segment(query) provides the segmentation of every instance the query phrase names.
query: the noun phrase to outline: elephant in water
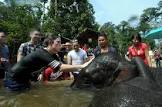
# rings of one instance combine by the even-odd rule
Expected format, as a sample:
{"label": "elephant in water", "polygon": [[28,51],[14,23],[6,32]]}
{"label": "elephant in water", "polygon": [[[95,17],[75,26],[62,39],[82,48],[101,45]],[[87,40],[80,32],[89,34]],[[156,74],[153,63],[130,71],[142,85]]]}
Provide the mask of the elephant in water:
{"label": "elephant in water", "polygon": [[[102,54],[94,59],[91,64],[90,64],[80,72],[80,74],[76,80],[75,79],[71,86],[73,88],[100,88],[111,85],[114,79],[115,79],[119,72],[119,65],[118,65],[121,60],[122,62],[122,58],[118,55],[115,55],[111,53],[107,53],[109,54]],[[131,70],[132,75],[130,75],[128,79],[132,77],[130,76],[135,76],[136,74],[135,68],[137,67],[135,65],[130,63],[126,61],[124,63],[124,60],[122,64],[127,64],[128,66],[126,67],[130,70]],[[135,74],[133,74],[134,72]],[[125,78],[126,80],[126,77]]]}
{"label": "elephant in water", "polygon": [[[119,57],[119,55],[114,55],[110,53],[108,54],[104,54],[99,56],[95,58],[93,62],[81,72],[80,76],[75,81],[72,85],[72,87],[83,88],[91,87],[100,88],[92,100],[89,106],[90,107],[162,107],[162,93],[161,82],[158,81],[162,79],[162,70],[160,69],[154,69],[150,68],[144,64],[142,60],[138,57],[134,58],[132,62],[128,62]],[[161,79],[160,77],[161,74]]]}

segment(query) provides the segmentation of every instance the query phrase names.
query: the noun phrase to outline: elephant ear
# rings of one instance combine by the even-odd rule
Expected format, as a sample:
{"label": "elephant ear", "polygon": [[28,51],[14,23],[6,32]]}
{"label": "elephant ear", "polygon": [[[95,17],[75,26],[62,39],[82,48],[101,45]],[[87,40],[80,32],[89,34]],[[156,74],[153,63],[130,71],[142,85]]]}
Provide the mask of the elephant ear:
{"label": "elephant ear", "polygon": [[145,62],[139,57],[134,57],[132,61],[133,62],[136,64],[138,72],[139,72],[139,76],[141,76],[141,77],[153,80],[153,76],[149,68],[150,67],[143,63]]}

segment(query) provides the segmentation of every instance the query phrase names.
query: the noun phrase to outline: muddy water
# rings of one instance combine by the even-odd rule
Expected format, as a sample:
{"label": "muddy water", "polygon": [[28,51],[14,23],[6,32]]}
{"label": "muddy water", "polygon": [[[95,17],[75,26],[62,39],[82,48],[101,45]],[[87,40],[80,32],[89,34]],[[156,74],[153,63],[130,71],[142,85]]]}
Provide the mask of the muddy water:
{"label": "muddy water", "polygon": [[7,92],[1,85],[0,90],[0,107],[87,107],[92,98],[93,94],[93,92],[92,91],[78,90],[73,90],[69,88],[71,81],[67,80],[65,81],[58,81],[53,83],[53,85],[49,86],[44,86],[38,83],[33,86],[31,90],[23,92],[14,92],[16,93]]}

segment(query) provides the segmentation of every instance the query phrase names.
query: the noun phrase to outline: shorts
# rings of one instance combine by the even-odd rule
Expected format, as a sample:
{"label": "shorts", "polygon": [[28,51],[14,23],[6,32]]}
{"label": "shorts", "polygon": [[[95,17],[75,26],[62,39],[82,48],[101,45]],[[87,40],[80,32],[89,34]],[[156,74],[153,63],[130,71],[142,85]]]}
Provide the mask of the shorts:
{"label": "shorts", "polygon": [[30,88],[30,83],[22,84],[24,83],[17,83],[16,81],[8,79],[9,80],[4,80],[4,88],[5,86],[7,90],[12,91],[16,91],[29,90]]}

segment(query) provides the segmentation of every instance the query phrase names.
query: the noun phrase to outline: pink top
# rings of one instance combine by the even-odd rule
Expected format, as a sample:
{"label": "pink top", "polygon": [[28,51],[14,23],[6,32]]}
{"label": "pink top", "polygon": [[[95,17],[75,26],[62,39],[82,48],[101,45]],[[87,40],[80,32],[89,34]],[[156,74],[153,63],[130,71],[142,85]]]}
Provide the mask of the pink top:
{"label": "pink top", "polygon": [[129,58],[131,58],[137,56],[141,58],[144,62],[144,63],[148,65],[148,63],[145,53],[145,51],[148,47],[146,43],[139,43],[138,47],[135,48],[134,46],[130,46],[128,49],[129,54]]}

